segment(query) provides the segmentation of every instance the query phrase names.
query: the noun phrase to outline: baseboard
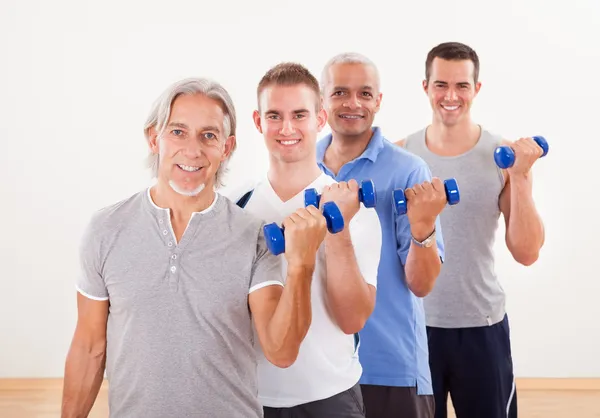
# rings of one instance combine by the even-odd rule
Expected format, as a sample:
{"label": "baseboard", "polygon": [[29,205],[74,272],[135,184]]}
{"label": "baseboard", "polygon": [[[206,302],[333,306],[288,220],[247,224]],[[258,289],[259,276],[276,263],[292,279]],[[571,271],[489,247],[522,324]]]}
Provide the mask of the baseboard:
{"label": "baseboard", "polygon": [[[518,390],[545,391],[557,390],[566,391],[600,391],[600,378],[516,378],[516,385]],[[63,381],[62,378],[0,378],[0,391],[17,390],[62,390]],[[106,379],[102,385],[105,390],[108,385]]]}

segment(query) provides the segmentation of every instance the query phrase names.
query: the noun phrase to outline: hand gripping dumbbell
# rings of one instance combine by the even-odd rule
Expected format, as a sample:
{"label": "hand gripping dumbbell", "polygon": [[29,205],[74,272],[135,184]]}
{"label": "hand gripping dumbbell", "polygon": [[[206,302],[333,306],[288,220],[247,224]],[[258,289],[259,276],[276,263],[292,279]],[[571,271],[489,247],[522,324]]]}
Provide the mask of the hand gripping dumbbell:
{"label": "hand gripping dumbbell", "polygon": [[[450,178],[444,181],[444,186],[447,200],[448,204],[452,205],[456,205],[460,200],[460,194],[457,182],[455,178]],[[402,215],[407,213],[407,204],[404,191],[403,189],[395,189],[393,192],[393,200],[395,209],[397,214]]]}
{"label": "hand gripping dumbbell", "polygon": [[[515,156],[514,152],[510,146],[504,145],[496,148],[494,154],[494,159],[498,167],[504,169],[509,168],[513,166],[515,161]],[[535,136],[531,138],[542,148],[543,152],[542,156],[540,158],[545,156],[549,150],[549,146],[547,140],[542,136]]]}
{"label": "hand gripping dumbbell", "polygon": [[[376,205],[376,201],[377,199],[375,187],[373,181],[368,179],[361,182],[361,186],[358,191],[358,195],[359,201],[363,203],[365,207],[370,208],[374,208]],[[321,195],[317,193],[316,189],[312,188],[305,190],[305,206],[311,205],[319,207]]]}
{"label": "hand gripping dumbbell", "polygon": [[[275,223],[271,223],[264,226],[263,228],[267,246],[270,252],[275,255],[278,255],[285,252],[285,246],[284,229]],[[344,229],[344,220],[340,210],[334,202],[326,202],[323,206],[323,215],[325,218],[329,232],[333,234],[340,232]],[[305,202],[305,207],[310,205]]]}

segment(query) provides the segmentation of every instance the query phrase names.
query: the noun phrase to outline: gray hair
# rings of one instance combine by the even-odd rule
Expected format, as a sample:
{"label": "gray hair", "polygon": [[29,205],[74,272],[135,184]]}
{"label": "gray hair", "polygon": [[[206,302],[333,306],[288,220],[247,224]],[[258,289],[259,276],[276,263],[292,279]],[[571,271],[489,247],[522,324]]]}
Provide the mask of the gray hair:
{"label": "gray hair", "polygon": [[[154,103],[151,110],[144,127],[144,135],[148,140],[150,128],[154,127],[159,137],[162,135],[169,120],[173,102],[177,97],[183,94],[202,94],[205,96],[218,101],[223,109],[224,115],[223,126],[225,135],[225,139],[232,135],[236,135],[236,112],[232,99],[226,89],[221,85],[213,80],[205,78],[188,78],[174,83],[166,89]],[[238,143],[234,143],[234,147],[231,152],[227,160],[222,162],[216,174],[215,185],[217,187],[223,186],[222,178],[226,172],[226,166]],[[147,158],[147,165],[150,170],[153,177],[158,177],[159,156],[150,152]]]}
{"label": "gray hair", "polygon": [[327,84],[328,80],[328,75],[330,67],[337,64],[361,64],[372,67],[374,70],[376,77],[377,88],[380,89],[380,79],[379,72],[374,62],[364,55],[354,52],[346,52],[337,55],[332,58],[327,62],[322,71],[321,76],[321,91],[323,92]]}

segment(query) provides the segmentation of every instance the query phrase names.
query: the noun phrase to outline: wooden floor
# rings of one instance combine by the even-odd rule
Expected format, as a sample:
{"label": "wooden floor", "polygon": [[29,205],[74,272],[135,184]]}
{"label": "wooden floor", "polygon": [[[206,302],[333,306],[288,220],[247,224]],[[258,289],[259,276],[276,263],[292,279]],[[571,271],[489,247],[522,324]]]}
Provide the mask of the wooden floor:
{"label": "wooden floor", "polygon": [[[597,379],[589,382],[570,384],[552,384],[523,382],[523,384],[518,383],[518,400],[519,418],[600,418],[600,383]],[[59,418],[62,389],[60,379],[38,379],[32,380],[0,379],[0,418]],[[91,414],[88,418],[108,418],[107,389],[106,384],[101,390]],[[450,412],[449,417],[455,418],[454,412]]]}

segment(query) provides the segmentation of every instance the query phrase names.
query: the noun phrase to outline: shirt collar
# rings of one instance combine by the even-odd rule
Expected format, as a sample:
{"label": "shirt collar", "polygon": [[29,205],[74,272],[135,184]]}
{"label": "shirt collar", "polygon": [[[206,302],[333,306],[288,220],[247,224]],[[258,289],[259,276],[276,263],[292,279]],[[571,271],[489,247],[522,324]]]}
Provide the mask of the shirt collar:
{"label": "shirt collar", "polygon": [[[367,147],[364,151],[356,160],[364,159],[368,159],[375,162],[384,145],[384,139],[380,127],[372,127],[372,136]],[[330,133],[317,143],[317,162],[322,165],[325,153],[332,141],[332,134]]]}

